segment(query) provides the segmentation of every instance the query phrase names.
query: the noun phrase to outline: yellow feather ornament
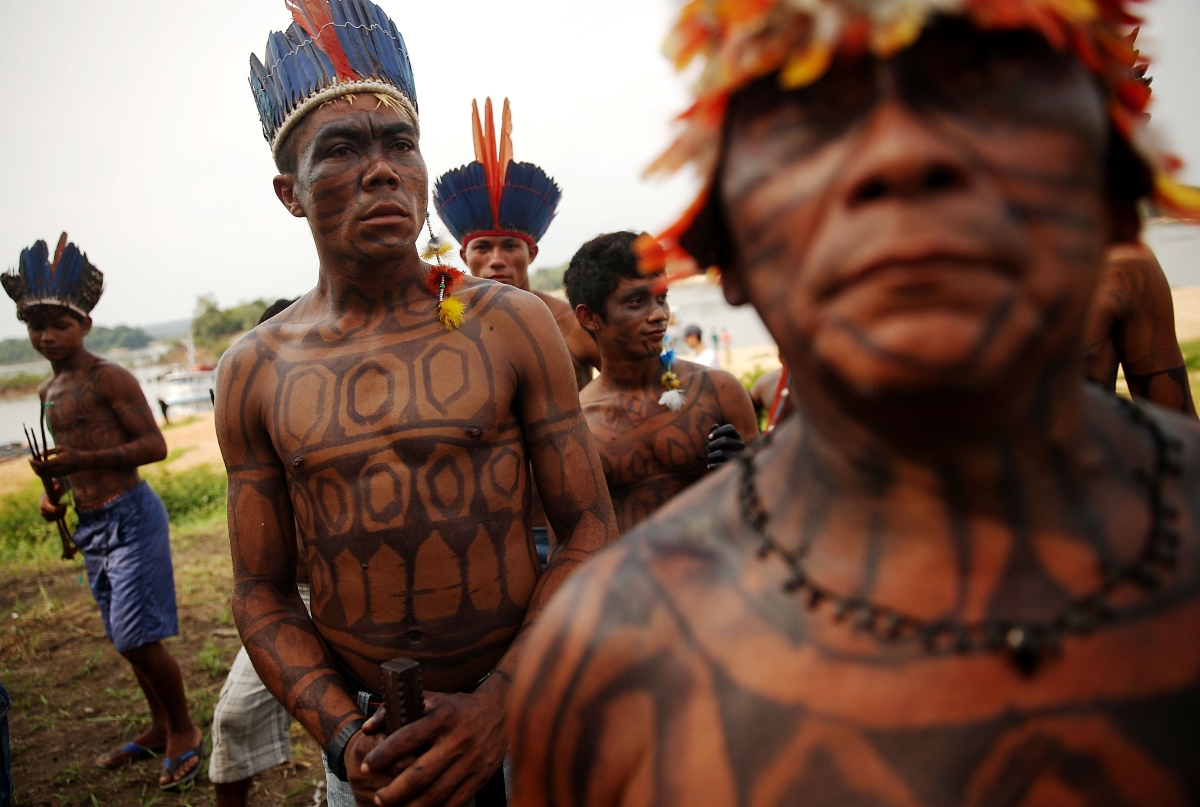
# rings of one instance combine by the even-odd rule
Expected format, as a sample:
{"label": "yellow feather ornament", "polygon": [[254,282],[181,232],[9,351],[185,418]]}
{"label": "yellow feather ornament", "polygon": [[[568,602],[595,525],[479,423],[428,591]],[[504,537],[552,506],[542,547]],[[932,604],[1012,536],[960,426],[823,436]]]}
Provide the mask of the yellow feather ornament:
{"label": "yellow feather ornament", "polygon": [[453,331],[461,327],[465,320],[465,304],[454,295],[447,295],[438,306],[438,317],[448,331]]}

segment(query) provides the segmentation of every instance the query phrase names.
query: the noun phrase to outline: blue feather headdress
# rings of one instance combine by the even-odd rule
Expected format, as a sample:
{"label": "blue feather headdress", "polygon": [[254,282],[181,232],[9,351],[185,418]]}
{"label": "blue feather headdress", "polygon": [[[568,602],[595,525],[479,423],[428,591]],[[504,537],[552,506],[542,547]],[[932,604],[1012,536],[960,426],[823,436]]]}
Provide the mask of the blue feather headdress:
{"label": "blue feather headdress", "polygon": [[252,53],[250,82],[266,138],[276,155],[289,132],[310,112],[329,101],[349,94],[373,94],[418,125],[416,86],[405,42],[392,20],[371,0],[284,0],[295,21],[285,32],[273,32],[268,39],[264,62]]}
{"label": "blue feather headdress", "polygon": [[104,287],[103,275],[74,244],[67,241],[68,235],[64,232],[61,236],[52,263],[46,241],[38,241],[33,246],[22,251],[17,269],[0,276],[0,284],[18,306],[18,317],[22,318],[30,308],[40,305],[51,305],[65,307],[85,317],[89,316],[101,297]]}
{"label": "blue feather headdress", "polygon": [[505,99],[499,143],[497,143],[491,99],[485,103],[486,132],[481,122],[477,103],[473,102],[473,120],[476,161],[459,169],[448,172],[435,182],[434,195],[435,209],[454,237],[464,246],[475,238],[486,236],[514,236],[535,245],[546,233],[556,213],[562,192],[551,177],[535,164],[513,162],[511,137],[512,125],[510,102]]}

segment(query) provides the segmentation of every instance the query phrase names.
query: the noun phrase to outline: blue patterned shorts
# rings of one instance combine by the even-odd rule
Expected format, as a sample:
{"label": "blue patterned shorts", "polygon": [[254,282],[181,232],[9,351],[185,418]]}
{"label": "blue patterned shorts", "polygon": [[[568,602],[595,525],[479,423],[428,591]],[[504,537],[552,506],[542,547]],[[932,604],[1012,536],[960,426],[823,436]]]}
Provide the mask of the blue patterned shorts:
{"label": "blue patterned shorts", "polygon": [[104,621],[106,633],[118,652],[123,653],[178,634],[178,623],[167,513],[161,501],[145,481],[101,507],[79,512],[80,522],[74,540],[84,556],[91,589]]}

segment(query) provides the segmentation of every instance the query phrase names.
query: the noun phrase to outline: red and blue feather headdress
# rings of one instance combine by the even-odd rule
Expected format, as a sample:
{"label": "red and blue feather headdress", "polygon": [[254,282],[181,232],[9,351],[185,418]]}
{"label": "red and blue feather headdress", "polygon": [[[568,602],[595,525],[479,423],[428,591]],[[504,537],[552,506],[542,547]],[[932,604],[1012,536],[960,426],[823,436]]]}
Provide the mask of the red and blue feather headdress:
{"label": "red and blue feather headdress", "polygon": [[17,304],[19,318],[34,306],[47,305],[65,307],[85,317],[89,316],[103,294],[104,276],[73,243],[69,243],[65,231],[61,236],[51,262],[46,241],[39,241],[21,252],[18,267],[0,277],[0,285]]}
{"label": "red and blue feather headdress", "polygon": [[285,32],[274,32],[269,36],[264,62],[252,53],[250,82],[266,137],[276,155],[288,134],[307,113],[332,100],[345,95],[367,93],[377,95],[417,123],[417,98],[414,78],[404,39],[390,18],[370,0],[284,0],[295,21]]}
{"label": "red and blue feather headdress", "polygon": [[491,98],[485,102],[486,131],[481,121],[477,103],[473,101],[473,130],[476,162],[449,172],[436,181],[434,192],[435,209],[454,237],[464,246],[475,238],[489,236],[514,236],[534,245],[545,235],[556,213],[562,192],[552,178],[536,164],[513,162],[511,107],[508,100],[504,102],[502,121],[498,142],[493,115]]}

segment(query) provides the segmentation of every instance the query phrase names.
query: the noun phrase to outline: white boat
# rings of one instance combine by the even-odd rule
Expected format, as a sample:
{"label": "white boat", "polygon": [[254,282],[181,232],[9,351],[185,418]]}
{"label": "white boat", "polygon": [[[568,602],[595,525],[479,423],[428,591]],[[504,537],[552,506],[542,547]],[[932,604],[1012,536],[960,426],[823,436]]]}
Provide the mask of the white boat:
{"label": "white boat", "polygon": [[186,370],[173,372],[162,378],[166,388],[164,396],[159,403],[160,407],[165,406],[170,416],[188,414],[212,410],[216,383],[216,375],[215,368],[204,366],[193,366]]}

